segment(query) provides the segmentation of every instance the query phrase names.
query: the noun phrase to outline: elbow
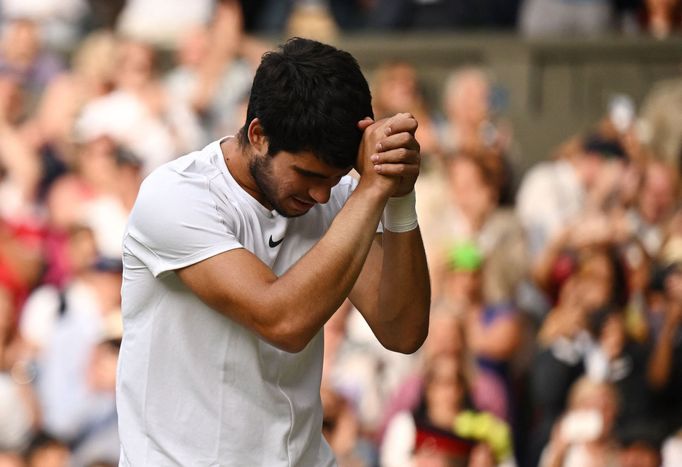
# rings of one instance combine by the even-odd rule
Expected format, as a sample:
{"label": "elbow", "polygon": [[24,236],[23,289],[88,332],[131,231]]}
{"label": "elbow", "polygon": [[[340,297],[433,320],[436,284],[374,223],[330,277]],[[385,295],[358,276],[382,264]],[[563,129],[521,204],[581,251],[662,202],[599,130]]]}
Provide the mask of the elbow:
{"label": "elbow", "polygon": [[425,326],[423,329],[413,330],[409,336],[402,338],[396,340],[394,336],[391,340],[386,340],[382,342],[383,346],[390,351],[406,354],[412,354],[421,348],[428,334],[428,326]]}
{"label": "elbow", "polygon": [[263,339],[267,341],[268,343],[281,350],[290,353],[298,353],[305,349],[314,336],[309,336],[301,330],[294,329],[292,326],[282,322],[280,325],[271,327],[269,329],[263,330],[259,333]]}

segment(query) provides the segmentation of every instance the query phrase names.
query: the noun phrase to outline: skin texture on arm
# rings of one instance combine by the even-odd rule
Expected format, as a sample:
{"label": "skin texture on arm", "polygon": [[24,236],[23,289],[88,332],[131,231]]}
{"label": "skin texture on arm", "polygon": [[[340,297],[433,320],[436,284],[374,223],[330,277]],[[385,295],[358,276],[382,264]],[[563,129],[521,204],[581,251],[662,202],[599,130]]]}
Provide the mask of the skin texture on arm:
{"label": "skin texture on arm", "polygon": [[[371,248],[362,272],[349,298],[362,314],[377,338],[387,349],[404,353],[412,353],[420,347],[428,332],[430,301],[430,281],[426,257],[419,227],[411,231],[398,233],[385,229],[384,234],[378,236]],[[372,165],[358,163],[361,174],[373,171],[395,178],[396,184],[392,196],[403,196],[413,191],[419,169],[419,145],[413,137],[416,130],[414,126],[401,133],[396,131],[374,148],[379,152],[370,158]]]}
{"label": "skin texture on arm", "polygon": [[[179,277],[198,297],[213,308],[247,327],[275,346],[291,353],[302,350],[343,302],[358,278],[373,241],[376,229],[386,201],[396,188],[396,181],[380,174],[378,170],[367,170],[355,190],[335,218],[327,232],[314,247],[284,274],[278,278],[256,255],[242,249],[228,251],[178,271]],[[385,130],[390,125],[393,132],[400,133],[415,126],[414,120],[401,116],[369,126],[365,131],[359,152],[359,159],[368,160],[377,144],[387,139]]]}
{"label": "skin texture on arm", "polygon": [[428,330],[430,299],[430,284],[427,265],[420,232],[418,228],[409,232],[397,233],[387,231],[382,235],[378,235],[370,250],[362,272],[350,295],[351,302],[356,306],[370,326],[377,339],[389,350],[405,353],[412,353],[420,347],[426,337]]}

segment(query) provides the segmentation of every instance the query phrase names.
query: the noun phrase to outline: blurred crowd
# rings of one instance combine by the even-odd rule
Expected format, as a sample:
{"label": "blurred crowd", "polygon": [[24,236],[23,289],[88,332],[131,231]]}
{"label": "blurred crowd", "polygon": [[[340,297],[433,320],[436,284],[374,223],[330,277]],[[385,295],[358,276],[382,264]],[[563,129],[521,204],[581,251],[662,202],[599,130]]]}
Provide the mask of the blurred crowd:
{"label": "blurred crowd", "polygon": [[[522,173],[523,149],[515,140],[513,124],[495,106],[496,83],[484,69],[472,66],[453,70],[439,90],[440,106],[429,105],[416,66],[406,61],[386,61],[369,74],[376,118],[408,111],[417,117],[424,164],[417,190],[419,218],[432,276],[431,330],[422,350],[408,357],[383,350],[351,303],[345,303],[325,327],[325,366],[321,395],[325,412],[323,431],[343,467],[469,466],[666,467],[682,465],[682,215],[679,180],[682,146],[682,77],[653,85],[639,109],[627,95],[614,96],[600,121],[556,146],[555,152]],[[114,390],[118,349],[120,345],[121,237],[141,180],[158,165],[236,131],[243,123],[250,83],[261,54],[273,46],[266,34],[317,34],[323,38],[351,30],[517,28],[526,35],[637,32],[663,37],[682,26],[679,0],[484,0],[358,1],[1,0],[0,17],[0,467],[104,467],[119,464]]]}

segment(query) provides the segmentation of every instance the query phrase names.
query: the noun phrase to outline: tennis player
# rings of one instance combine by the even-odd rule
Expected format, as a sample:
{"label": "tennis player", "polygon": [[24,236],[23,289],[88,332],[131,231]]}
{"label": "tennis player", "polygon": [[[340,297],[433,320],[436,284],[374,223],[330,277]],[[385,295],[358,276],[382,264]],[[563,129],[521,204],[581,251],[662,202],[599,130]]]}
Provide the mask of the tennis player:
{"label": "tennis player", "polygon": [[[430,290],[427,265],[414,207],[414,186],[420,167],[419,145],[414,137],[418,122],[408,113],[373,123],[370,90],[355,59],[348,53],[314,41],[297,38],[264,55],[253,82],[245,124],[236,136],[222,139],[158,168],[143,182],[125,234],[122,298],[124,329],[117,383],[117,399],[121,444],[121,466],[232,466],[237,467],[334,466],[334,456],[321,434],[322,410],[319,396],[323,353],[323,326],[348,296],[360,311],[378,339],[387,349],[410,354],[418,349],[427,335]],[[354,167],[360,173],[359,182],[347,174]]]}

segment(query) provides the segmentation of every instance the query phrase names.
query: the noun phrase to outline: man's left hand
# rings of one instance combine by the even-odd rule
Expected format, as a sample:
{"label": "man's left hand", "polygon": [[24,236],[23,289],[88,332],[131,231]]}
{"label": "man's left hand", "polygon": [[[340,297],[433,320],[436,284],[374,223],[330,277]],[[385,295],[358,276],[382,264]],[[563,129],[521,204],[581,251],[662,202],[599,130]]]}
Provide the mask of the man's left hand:
{"label": "man's left hand", "polygon": [[375,171],[383,176],[396,177],[400,179],[395,191],[391,196],[398,197],[409,194],[413,189],[419,173],[421,160],[419,144],[415,138],[415,134],[418,124],[415,118],[410,113],[401,113],[390,118],[385,130],[386,136],[377,143],[375,151],[371,158]]}

